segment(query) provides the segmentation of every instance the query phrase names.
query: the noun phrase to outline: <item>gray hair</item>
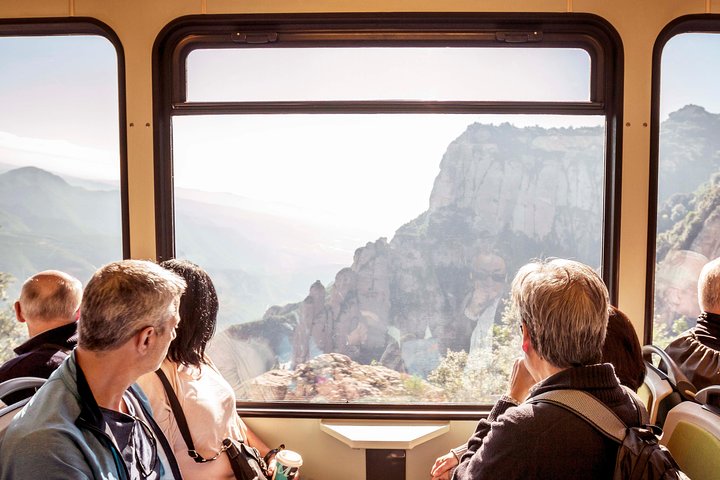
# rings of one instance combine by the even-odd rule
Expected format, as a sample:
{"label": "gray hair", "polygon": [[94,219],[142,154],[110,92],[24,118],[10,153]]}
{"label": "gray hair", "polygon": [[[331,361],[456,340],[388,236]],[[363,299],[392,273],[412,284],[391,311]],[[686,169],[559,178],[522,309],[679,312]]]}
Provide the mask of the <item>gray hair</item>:
{"label": "gray hair", "polygon": [[22,287],[19,299],[21,310],[24,317],[31,320],[46,321],[61,319],[70,322],[75,321],[75,315],[80,305],[82,297],[82,283],[76,278],[63,272],[55,270],[47,270],[36,274],[26,280]]}
{"label": "gray hair", "polygon": [[542,358],[559,368],[588,365],[599,363],[602,357],[602,349],[606,334],[609,311],[609,297],[607,289],[602,280],[592,268],[579,262],[562,259],[556,259],[549,261],[534,261],[522,267],[512,281],[512,294],[513,306],[529,336],[534,348]]}
{"label": "gray hair", "polygon": [[698,300],[703,311],[714,313],[720,313],[720,258],[716,258],[705,265],[701,272],[698,284]]}
{"label": "gray hair", "polygon": [[153,326],[162,333],[169,319],[167,313],[168,304],[173,303],[177,306],[187,285],[182,278],[152,262],[139,260],[125,260],[108,264],[100,268],[88,282],[82,302],[78,344],[82,348],[92,351],[110,350],[122,345],[143,328]]}

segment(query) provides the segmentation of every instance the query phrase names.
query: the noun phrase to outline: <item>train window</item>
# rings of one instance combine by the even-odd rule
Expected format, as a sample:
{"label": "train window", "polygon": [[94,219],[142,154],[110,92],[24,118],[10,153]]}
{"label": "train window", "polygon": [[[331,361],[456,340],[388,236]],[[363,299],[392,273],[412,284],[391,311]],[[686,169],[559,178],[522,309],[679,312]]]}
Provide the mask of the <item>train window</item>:
{"label": "train window", "polygon": [[[123,257],[120,175],[119,102],[119,62],[116,48],[99,26],[60,22],[51,25],[29,21],[21,23],[0,22],[0,273],[0,290],[10,302],[16,299],[24,279],[40,270],[55,269],[66,271],[85,282],[100,265]],[[5,304],[0,319],[0,361],[14,354],[11,349],[27,336]]]}
{"label": "train window", "polygon": [[720,22],[693,19],[677,22],[669,27],[656,46],[655,71],[657,78],[654,103],[655,139],[653,144],[657,175],[657,189],[656,194],[657,222],[654,241],[655,261],[649,264],[654,268],[654,300],[651,305],[653,314],[652,343],[663,346],[684,330],[695,325],[699,309],[697,293],[697,284],[700,271],[706,262],[720,256],[718,202],[720,179],[720,147],[717,134],[720,123],[720,106],[715,79],[720,73]]}
{"label": "train window", "polygon": [[438,20],[437,16],[411,16],[403,23],[382,15],[365,24],[351,16],[334,18],[331,25],[320,16],[294,21],[291,16],[240,17],[229,26],[221,18],[175,25],[158,45],[156,80],[163,88],[156,104],[159,258],[174,256],[194,261],[209,270],[219,292],[221,307],[218,332],[209,350],[213,361],[234,387],[240,400],[318,403],[423,404],[492,403],[503,391],[518,348],[519,330],[506,306],[510,280],[521,265],[536,257],[558,256],[579,259],[599,269],[611,282],[614,270],[613,227],[618,93],[612,89],[621,52],[595,19],[568,34],[544,17],[543,30],[504,19],[490,27],[471,15]]}
{"label": "train window", "polygon": [[[350,48],[337,47],[333,48],[303,48],[300,56],[296,49],[196,49],[187,58],[187,101],[254,101],[359,100],[461,100],[590,101],[590,59],[587,51],[581,49],[559,48],[541,50],[528,48],[503,49],[482,47],[404,47],[390,48],[384,47]],[[556,75],[557,71],[577,72],[570,76]]]}

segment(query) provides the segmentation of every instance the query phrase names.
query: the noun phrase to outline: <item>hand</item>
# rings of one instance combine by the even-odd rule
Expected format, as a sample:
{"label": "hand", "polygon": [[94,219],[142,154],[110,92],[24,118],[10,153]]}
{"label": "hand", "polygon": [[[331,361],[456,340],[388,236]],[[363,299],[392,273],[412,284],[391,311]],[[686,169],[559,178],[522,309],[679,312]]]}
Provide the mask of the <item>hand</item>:
{"label": "hand", "polygon": [[515,361],[511,375],[508,395],[520,403],[524,402],[527,397],[528,397],[530,389],[534,386],[536,382],[528,370],[524,360],[520,358],[515,360]]}
{"label": "hand", "polygon": [[276,468],[276,460],[274,454],[273,456],[267,463],[267,473],[269,478],[272,478]]}
{"label": "hand", "polygon": [[445,471],[438,475],[431,478],[431,480],[450,480],[453,470],[451,469],[446,471]]}
{"label": "hand", "polygon": [[457,457],[451,451],[446,454],[437,458],[430,472],[433,480],[449,480],[450,474],[453,468],[459,464]]}

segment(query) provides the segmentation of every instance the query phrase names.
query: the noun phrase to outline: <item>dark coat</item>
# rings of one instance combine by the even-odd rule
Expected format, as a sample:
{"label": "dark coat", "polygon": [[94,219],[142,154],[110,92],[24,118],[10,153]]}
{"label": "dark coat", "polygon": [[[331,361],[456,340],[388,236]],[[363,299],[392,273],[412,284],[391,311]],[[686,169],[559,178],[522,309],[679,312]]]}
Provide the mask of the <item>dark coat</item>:
{"label": "dark coat", "polygon": [[665,350],[672,359],[698,390],[708,386],[720,384],[720,315],[704,312],[698,317],[697,326],[685,332],[667,346]]}
{"label": "dark coat", "polygon": [[[47,378],[57,369],[77,344],[77,323],[74,322],[46,331],[33,337],[14,349],[17,356],[9,360],[0,367],[0,383],[10,379],[25,376]],[[33,395],[34,389],[29,389],[16,392],[1,399],[8,405]]]}
{"label": "dark coat", "polygon": [[[488,418],[480,421],[474,434],[469,441],[468,450],[462,457],[453,478],[458,480],[485,479],[611,479],[619,445],[605,437],[584,420],[559,406],[545,403],[535,404],[524,403],[518,406],[501,398],[494,406]],[[633,401],[620,385],[610,364],[571,368],[560,372],[539,383],[531,392],[530,397],[550,390],[567,389],[577,389],[592,394],[610,408],[629,426],[639,426],[639,414]]]}

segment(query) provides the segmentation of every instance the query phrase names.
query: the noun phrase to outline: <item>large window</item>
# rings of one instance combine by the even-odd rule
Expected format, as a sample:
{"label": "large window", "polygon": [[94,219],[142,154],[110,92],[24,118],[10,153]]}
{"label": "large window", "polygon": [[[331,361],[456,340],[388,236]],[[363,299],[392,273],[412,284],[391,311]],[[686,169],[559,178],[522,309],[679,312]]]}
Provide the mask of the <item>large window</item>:
{"label": "large window", "polygon": [[46,269],[56,269],[70,273],[85,283],[99,265],[123,257],[122,217],[121,213],[119,116],[118,53],[101,28],[91,24],[57,23],[51,26],[33,22],[14,24],[0,22],[0,273],[0,290],[6,294],[0,327],[0,360],[12,355],[12,350],[26,335],[25,329],[19,327],[8,305],[16,299],[23,281],[30,275]]}
{"label": "large window", "polygon": [[618,97],[611,87],[620,57],[603,25],[589,19],[583,26],[556,25],[547,20],[519,28],[507,19],[490,27],[473,15],[441,19],[435,16],[379,17],[366,24],[355,17],[315,17],[296,24],[291,17],[241,17],[230,26],[222,19],[176,26],[159,46],[162,60],[155,77],[164,89],[157,106],[159,257],[187,258],[208,269],[220,294],[219,329],[208,353],[242,400],[356,403],[491,403],[504,389],[512,363],[519,351],[519,329],[506,308],[510,281],[519,267],[535,257],[570,257],[590,264],[612,281],[615,144]]}
{"label": "large window", "polygon": [[688,17],[669,26],[656,44],[655,127],[655,150],[657,178],[656,202],[657,222],[654,240],[656,253],[654,262],[649,262],[654,269],[654,287],[652,343],[663,346],[684,330],[695,325],[699,309],[697,294],[698,277],[704,264],[720,255],[720,245],[718,241],[720,185],[720,98],[717,93],[717,79],[720,74],[720,22]]}

